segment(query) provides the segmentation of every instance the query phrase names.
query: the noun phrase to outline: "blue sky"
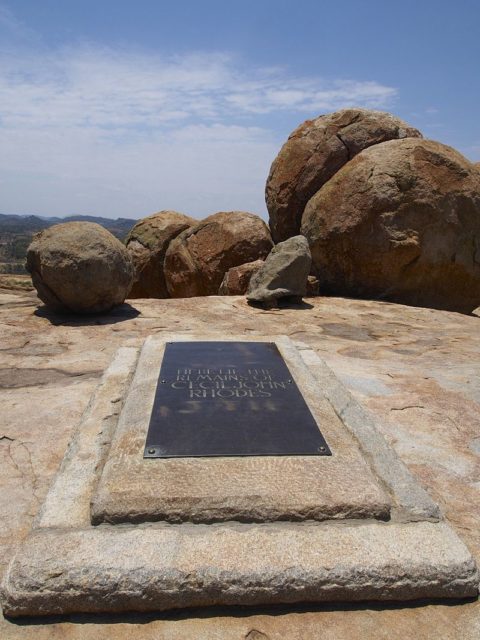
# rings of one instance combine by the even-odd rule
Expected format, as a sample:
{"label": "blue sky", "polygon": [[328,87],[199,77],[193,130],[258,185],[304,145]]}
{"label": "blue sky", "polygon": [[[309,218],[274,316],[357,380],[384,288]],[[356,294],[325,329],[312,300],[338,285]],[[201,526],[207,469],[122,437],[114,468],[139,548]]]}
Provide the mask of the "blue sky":
{"label": "blue sky", "polygon": [[60,215],[82,214],[139,218],[161,209],[172,208],[199,218],[220,210],[245,209],[266,217],[263,191],[270,164],[289,133],[303,120],[347,106],[365,106],[393,112],[419,128],[426,136],[456,147],[471,160],[480,160],[480,2],[476,0],[430,0],[317,2],[301,0],[186,1],[120,0],[0,0],[0,212]]}

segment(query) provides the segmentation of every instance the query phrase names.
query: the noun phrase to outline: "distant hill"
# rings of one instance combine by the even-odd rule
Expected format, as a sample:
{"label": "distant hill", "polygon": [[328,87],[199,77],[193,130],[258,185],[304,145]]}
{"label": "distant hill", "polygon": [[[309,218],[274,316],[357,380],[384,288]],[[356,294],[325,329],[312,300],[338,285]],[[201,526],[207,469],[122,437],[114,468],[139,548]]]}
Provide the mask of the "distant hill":
{"label": "distant hill", "polygon": [[56,222],[49,222],[48,219],[42,219],[33,215],[22,216],[18,215],[8,215],[0,214],[0,233],[4,232],[13,233],[22,233],[35,232],[47,228],[53,224]]}
{"label": "distant hill", "polygon": [[63,218],[55,217],[45,217],[33,215],[0,214],[0,232],[11,232],[15,233],[36,232],[62,222],[79,221],[85,221],[94,222],[99,224],[107,229],[122,240],[123,240],[137,220],[122,218],[114,219],[92,216],[75,215]]}
{"label": "distant hill", "polygon": [[59,223],[74,221],[87,221],[97,223],[104,227],[123,242],[137,220],[124,218],[110,219],[101,217],[77,215],[64,218],[54,217],[44,217],[33,215],[0,214],[0,273],[7,273],[20,274],[25,273],[24,263],[27,249],[35,233]]}

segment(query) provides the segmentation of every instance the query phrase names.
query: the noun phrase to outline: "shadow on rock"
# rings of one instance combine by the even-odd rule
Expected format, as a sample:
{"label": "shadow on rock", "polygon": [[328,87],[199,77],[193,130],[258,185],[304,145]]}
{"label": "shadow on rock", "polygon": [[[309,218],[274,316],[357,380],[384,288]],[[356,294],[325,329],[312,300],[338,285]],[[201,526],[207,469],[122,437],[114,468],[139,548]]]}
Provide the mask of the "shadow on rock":
{"label": "shadow on rock", "polygon": [[114,308],[110,312],[97,314],[83,315],[68,313],[60,313],[53,311],[46,306],[39,307],[34,313],[37,317],[46,318],[52,325],[77,326],[109,325],[133,319],[140,315],[140,311],[126,302],[125,303]]}
{"label": "shadow on rock", "polygon": [[314,308],[314,306],[302,299],[299,299],[296,295],[291,297],[286,297],[271,301],[259,301],[247,300],[248,305],[254,308],[261,310],[275,311],[281,309],[286,309],[309,310]]}
{"label": "shadow on rock", "polygon": [[164,611],[104,613],[83,613],[43,616],[25,617],[6,617],[9,623],[22,627],[44,626],[65,623],[80,625],[125,624],[149,624],[155,621],[177,621],[193,619],[204,620],[215,618],[228,618],[236,619],[249,618],[255,616],[284,616],[290,614],[357,611],[383,611],[412,610],[430,606],[441,607],[467,606],[477,601],[477,597],[462,599],[421,599],[409,601],[373,601],[351,602],[297,603],[287,604],[212,606],[196,608],[177,609]]}

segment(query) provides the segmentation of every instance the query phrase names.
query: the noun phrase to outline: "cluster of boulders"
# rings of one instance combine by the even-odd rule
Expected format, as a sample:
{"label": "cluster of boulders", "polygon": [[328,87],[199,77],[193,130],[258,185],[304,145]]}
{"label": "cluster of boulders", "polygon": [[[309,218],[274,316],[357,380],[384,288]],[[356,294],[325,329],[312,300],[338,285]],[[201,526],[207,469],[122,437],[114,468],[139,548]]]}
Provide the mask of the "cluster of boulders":
{"label": "cluster of boulders", "polygon": [[217,295],[225,275],[230,269],[255,261],[266,258],[274,245],[268,227],[264,221],[254,214],[238,211],[220,212],[210,216],[184,231],[171,242],[165,256],[164,270],[168,291],[171,297],[188,297],[210,295]]}
{"label": "cluster of boulders", "polygon": [[320,291],[325,294],[388,300],[402,303],[468,312],[480,306],[480,174],[479,169],[451,147],[422,138],[420,132],[390,114],[359,109],[348,109],[306,122],[293,132],[274,161],[267,183],[266,196],[274,242],[300,233],[306,237],[312,254],[313,271],[320,283]]}
{"label": "cluster of boulders", "polygon": [[300,232],[303,213],[309,200],[339,170],[355,156],[366,148],[393,139],[402,139],[411,137],[422,138],[421,133],[401,120],[387,113],[362,109],[346,109],[306,121],[293,131],[273,162],[266,184],[266,199],[273,239],[277,243]]}
{"label": "cluster of boulders", "polygon": [[130,298],[158,298],[240,294],[245,294],[251,276],[263,263],[274,246],[268,226],[261,218],[251,213],[238,211],[216,213],[199,222],[181,213],[173,211],[161,211],[138,222],[131,230],[124,245],[105,229],[91,222],[72,222],[56,225],[36,235],[27,253],[27,266],[39,296],[49,307],[58,312],[95,313],[106,311]]}
{"label": "cluster of boulders", "polygon": [[303,295],[323,294],[371,298],[469,312],[480,305],[480,169],[450,147],[423,138],[418,130],[388,113],[361,109],[346,109],[305,122],[292,133],[272,164],[266,187],[269,227],[256,215],[242,211],[218,212],[200,221],[175,211],[162,211],[139,221],[132,229],[124,245],[99,225],[83,221],[57,225],[37,235],[28,250],[27,265],[40,298],[54,310],[87,313],[105,311],[129,298],[156,298],[246,294],[249,302],[271,305],[283,298],[297,302]]}

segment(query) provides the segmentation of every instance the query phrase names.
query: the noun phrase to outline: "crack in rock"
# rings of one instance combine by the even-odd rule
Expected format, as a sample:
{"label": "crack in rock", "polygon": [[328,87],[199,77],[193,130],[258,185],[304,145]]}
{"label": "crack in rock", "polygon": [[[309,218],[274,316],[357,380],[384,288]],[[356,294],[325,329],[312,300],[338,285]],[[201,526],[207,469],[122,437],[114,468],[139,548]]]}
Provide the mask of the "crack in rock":
{"label": "crack in rock", "polygon": [[403,410],[416,408],[420,409],[424,409],[425,407],[422,405],[406,405],[408,406],[400,407],[394,407],[390,408],[390,411],[403,411]]}
{"label": "crack in rock", "polygon": [[[4,435],[0,440],[7,439],[8,442],[7,454],[12,464],[22,481],[22,485],[26,484],[30,486],[30,491],[36,505],[40,505],[40,498],[38,495],[38,477],[34,469],[31,452],[26,442],[16,441]],[[36,513],[28,513],[29,516],[33,518]],[[15,448],[12,451],[12,446],[15,441]]]}

